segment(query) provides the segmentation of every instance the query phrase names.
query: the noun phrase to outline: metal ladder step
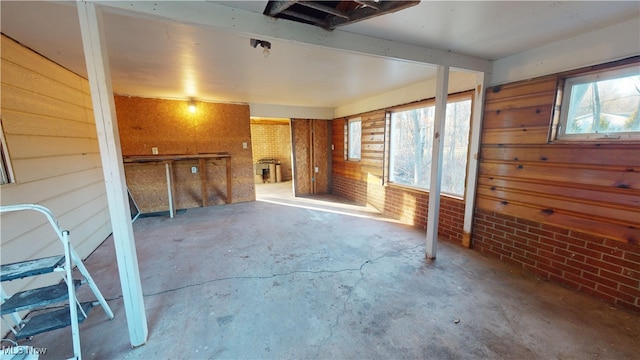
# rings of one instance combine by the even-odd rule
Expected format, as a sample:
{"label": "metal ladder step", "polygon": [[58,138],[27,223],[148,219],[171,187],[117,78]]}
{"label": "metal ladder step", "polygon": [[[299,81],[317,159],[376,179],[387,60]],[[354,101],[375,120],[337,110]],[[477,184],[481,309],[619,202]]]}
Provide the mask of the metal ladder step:
{"label": "metal ladder step", "polygon": [[[64,301],[68,299],[68,290],[66,282],[60,282],[62,283],[40,288],[32,289],[17,293],[12,296],[3,303],[0,308],[0,315],[4,315],[19,311],[27,310],[45,306],[59,302]],[[74,280],[73,282],[76,289],[83,283],[79,280]]]}
{"label": "metal ladder step", "polygon": [[[29,319],[25,326],[15,334],[15,339],[21,339],[34,336],[41,333],[66,327],[71,325],[69,307],[67,306],[60,309],[51,311],[43,314],[37,315]],[[81,304],[82,308],[87,315],[93,307],[93,302],[85,302]],[[85,319],[85,316],[78,310],[78,323],[82,323]]]}
{"label": "metal ladder step", "polygon": [[57,255],[49,257],[24,261],[10,264],[2,265],[0,268],[0,282],[9,281],[26,277],[44,274],[53,272],[55,269],[63,266],[65,261],[65,255]]}

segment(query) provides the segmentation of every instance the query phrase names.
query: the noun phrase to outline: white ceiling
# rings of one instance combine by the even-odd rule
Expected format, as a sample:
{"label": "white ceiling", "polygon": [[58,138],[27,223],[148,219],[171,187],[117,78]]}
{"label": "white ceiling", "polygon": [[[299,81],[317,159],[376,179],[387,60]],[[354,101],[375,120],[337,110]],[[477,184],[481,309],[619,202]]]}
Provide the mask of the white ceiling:
{"label": "white ceiling", "polygon": [[[120,11],[104,13],[104,23],[114,91],[120,94],[150,97],[181,98],[195,97],[203,100],[333,108],[421,82],[433,77],[435,73],[433,66],[345,52],[287,41],[273,40],[270,57],[264,58],[261,49],[252,48],[246,35],[220,31],[213,28],[180,23]],[[499,59],[560,40],[640,17],[640,2],[589,1],[549,2],[536,1],[528,2],[481,1],[469,2],[423,0],[419,5],[391,14],[345,26],[339,30],[487,59]],[[1,29],[3,33],[78,74],[86,76],[79,26],[74,2],[56,2],[10,1],[2,0],[1,5]],[[216,1],[207,3],[186,1],[179,5],[197,10],[202,6],[220,5],[261,14],[267,1]]]}

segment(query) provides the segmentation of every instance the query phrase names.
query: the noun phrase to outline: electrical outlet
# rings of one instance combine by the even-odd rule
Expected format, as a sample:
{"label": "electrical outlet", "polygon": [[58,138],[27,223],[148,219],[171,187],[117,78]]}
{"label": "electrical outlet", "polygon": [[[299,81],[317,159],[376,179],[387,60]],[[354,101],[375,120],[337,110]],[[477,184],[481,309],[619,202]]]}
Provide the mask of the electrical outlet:
{"label": "electrical outlet", "polygon": [[152,147],[152,153],[153,155],[157,155],[158,153],[158,148],[156,147]]}
{"label": "electrical outlet", "polygon": [[248,147],[248,146],[247,142],[243,142],[243,149],[247,149]]}
{"label": "electrical outlet", "polygon": [[191,172],[192,174],[196,174],[198,171],[198,167],[196,166],[192,166],[191,168]]}

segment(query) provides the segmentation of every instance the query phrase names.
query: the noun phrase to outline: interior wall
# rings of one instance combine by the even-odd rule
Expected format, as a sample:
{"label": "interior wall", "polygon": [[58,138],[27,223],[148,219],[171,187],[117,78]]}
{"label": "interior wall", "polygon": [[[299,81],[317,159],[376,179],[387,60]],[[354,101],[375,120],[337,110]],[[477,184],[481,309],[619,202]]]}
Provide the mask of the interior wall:
{"label": "interior wall", "polygon": [[640,193],[640,143],[580,143],[564,144],[548,142],[558,78],[557,74],[487,89],[482,137],[477,198],[473,234],[473,246],[481,252],[496,257],[547,278],[596,295],[612,303],[640,310],[640,219],[638,212]]}
{"label": "interior wall", "polygon": [[291,144],[291,134],[289,121],[284,122],[280,121],[267,120],[259,121],[251,120],[251,134],[252,144],[253,162],[257,163],[260,159],[269,158],[277,159],[280,163],[281,167],[282,181],[289,181],[292,179]]}
{"label": "interior wall", "polygon": [[[86,258],[111,232],[111,226],[88,81],[80,77],[2,35],[1,42],[1,62],[2,87],[0,112],[8,150],[15,177],[15,183],[2,185],[0,203],[4,205],[31,203],[41,204],[51,210],[62,228],[70,230],[71,243],[82,258]],[[0,240],[2,264],[55,255],[64,253],[63,247],[44,216],[32,211],[16,213],[6,213],[1,216],[1,233]],[[29,287],[43,286],[47,283],[60,281],[59,276],[39,276],[1,284],[10,293]]]}
{"label": "interior wall", "polygon": [[[332,193],[344,197],[362,204],[370,204],[386,215],[411,225],[425,229],[427,216],[429,195],[428,191],[422,191],[389,184],[383,186],[383,176],[385,172],[385,110],[379,110],[358,115],[362,119],[361,161],[345,161],[345,128],[348,118],[342,118],[332,121],[332,129],[331,134],[333,147],[332,156]],[[461,244],[463,234],[464,204],[463,200],[446,196],[441,196],[438,234],[441,238],[456,242]]]}
{"label": "interior wall", "polygon": [[[152,155],[152,148],[156,147],[159,155],[187,155],[209,153],[227,153],[231,155],[232,192],[232,202],[255,201],[255,187],[254,183],[249,109],[247,105],[198,102],[195,114],[188,111],[189,101],[168,100],[121,96],[115,96],[115,101],[122,151],[123,156]],[[190,208],[202,206],[200,172],[206,171],[208,180],[208,204],[222,204],[226,203],[226,167],[225,160],[206,160],[205,169],[201,169],[197,160],[181,160],[173,163],[176,204],[177,208]],[[169,210],[165,168],[165,164],[160,163],[129,164],[125,165],[127,184],[142,213],[165,211]],[[192,166],[198,167],[197,173],[192,173]]]}

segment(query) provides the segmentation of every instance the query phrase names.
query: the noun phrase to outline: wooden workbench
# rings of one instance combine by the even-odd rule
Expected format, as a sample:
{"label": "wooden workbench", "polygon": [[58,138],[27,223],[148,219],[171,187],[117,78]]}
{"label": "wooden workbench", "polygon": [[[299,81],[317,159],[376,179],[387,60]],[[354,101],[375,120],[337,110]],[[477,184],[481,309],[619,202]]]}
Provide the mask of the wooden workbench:
{"label": "wooden workbench", "polygon": [[175,199],[175,184],[173,170],[173,163],[177,161],[186,160],[198,160],[200,169],[200,177],[202,200],[202,207],[207,206],[208,193],[207,174],[205,165],[206,159],[224,159],[226,167],[227,197],[227,204],[232,203],[232,189],[231,166],[231,155],[224,153],[218,153],[216,154],[202,154],[180,155],[152,155],[130,156],[124,156],[123,159],[124,164],[139,163],[150,163],[148,162],[164,163],[165,167],[170,218],[174,218],[176,212]]}

